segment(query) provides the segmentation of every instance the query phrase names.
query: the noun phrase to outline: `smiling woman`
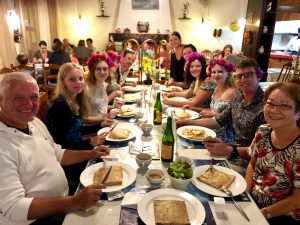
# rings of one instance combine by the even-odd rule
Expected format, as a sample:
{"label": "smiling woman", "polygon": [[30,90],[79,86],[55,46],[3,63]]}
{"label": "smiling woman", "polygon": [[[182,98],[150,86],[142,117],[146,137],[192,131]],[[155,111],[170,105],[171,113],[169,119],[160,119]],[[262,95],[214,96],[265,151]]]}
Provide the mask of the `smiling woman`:
{"label": "smiling woman", "polygon": [[300,184],[298,181],[300,177],[300,154],[299,150],[300,142],[300,130],[299,126],[300,108],[300,87],[298,84],[284,82],[275,84],[267,88],[264,97],[265,102],[264,111],[264,115],[268,125],[264,125],[259,128],[251,145],[248,151],[252,158],[248,166],[246,177],[248,189],[257,204],[261,207],[261,211],[271,225],[276,224],[281,224],[285,221],[289,224],[299,224],[300,213],[299,210],[300,206],[297,199],[300,199]]}

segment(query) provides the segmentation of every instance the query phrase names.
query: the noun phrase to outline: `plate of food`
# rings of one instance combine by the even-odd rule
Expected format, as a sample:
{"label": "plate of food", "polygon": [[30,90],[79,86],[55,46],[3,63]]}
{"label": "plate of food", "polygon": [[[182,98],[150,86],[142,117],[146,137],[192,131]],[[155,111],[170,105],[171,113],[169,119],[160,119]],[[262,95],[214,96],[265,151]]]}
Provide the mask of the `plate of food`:
{"label": "plate of food", "polygon": [[176,86],[168,86],[162,85],[158,88],[162,91],[167,92],[177,92],[182,90],[182,87]]}
{"label": "plate of food", "polygon": [[208,128],[200,126],[188,125],[189,126],[184,126],[177,129],[177,134],[181,137],[189,140],[196,141],[203,141],[211,139],[209,138],[214,138],[216,137],[216,133],[212,130]]}
{"label": "plate of food", "polygon": [[126,91],[124,92],[131,93],[140,92],[141,90],[141,88],[140,87],[126,86],[121,87]]}
{"label": "plate of food", "polygon": [[175,108],[177,109],[173,108],[172,110],[170,106],[167,110],[169,116],[171,116],[173,109],[175,112],[175,119],[196,119],[200,117],[198,116],[200,116],[198,112],[190,110],[186,110]]}
{"label": "plate of food", "polygon": [[111,127],[107,127],[103,128],[98,131],[98,135],[100,135],[102,133],[109,132],[106,136],[105,140],[107,141],[114,142],[119,142],[128,141],[132,139],[136,136],[136,134],[138,131],[138,127],[135,126],[129,123],[118,123],[115,128],[111,131]]}
{"label": "plate of food", "polygon": [[122,190],[130,185],[135,181],[136,177],[136,170],[128,164],[122,162],[114,161],[108,161],[104,163],[102,162],[94,164],[88,167],[81,173],[80,177],[80,181],[85,187],[97,183],[102,183],[103,179],[105,176],[110,166],[112,166],[109,174],[106,181],[104,183],[107,187],[101,191],[105,192],[104,193]]}
{"label": "plate of food", "polygon": [[124,103],[133,103],[137,101],[138,100],[138,96],[134,94],[128,94],[124,95]]}
{"label": "plate of food", "polygon": [[192,195],[186,192],[174,189],[165,188],[167,189],[159,189],[146,193],[139,202],[137,207],[138,213],[143,222],[148,225],[163,224],[185,224],[198,225],[203,223],[205,218],[205,210],[203,206],[199,200]]}
{"label": "plate of food", "polygon": [[245,179],[241,175],[235,171],[231,169],[221,166],[214,165],[211,171],[209,164],[194,168],[194,176],[192,180],[193,185],[200,190],[212,195],[217,196],[224,197],[228,197],[224,192],[219,189],[223,188],[228,189],[232,192],[233,196],[239,195],[245,191],[247,186]]}
{"label": "plate of food", "polygon": [[122,107],[117,115],[119,117],[127,118],[134,117],[136,112],[133,108],[125,107],[123,107],[123,109]]}

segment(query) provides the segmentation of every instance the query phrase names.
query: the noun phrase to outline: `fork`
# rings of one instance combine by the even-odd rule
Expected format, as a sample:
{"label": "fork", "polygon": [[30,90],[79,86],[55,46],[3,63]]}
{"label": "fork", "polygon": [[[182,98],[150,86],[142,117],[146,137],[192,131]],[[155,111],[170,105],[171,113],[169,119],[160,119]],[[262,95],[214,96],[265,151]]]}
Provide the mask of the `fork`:
{"label": "fork", "polygon": [[228,196],[231,198],[234,204],[234,205],[239,211],[248,222],[250,222],[250,219],[249,218],[241,207],[234,199],[232,193],[229,189],[223,187],[219,188]]}
{"label": "fork", "polygon": [[209,170],[212,172],[214,162],[214,158],[212,158],[210,162]]}

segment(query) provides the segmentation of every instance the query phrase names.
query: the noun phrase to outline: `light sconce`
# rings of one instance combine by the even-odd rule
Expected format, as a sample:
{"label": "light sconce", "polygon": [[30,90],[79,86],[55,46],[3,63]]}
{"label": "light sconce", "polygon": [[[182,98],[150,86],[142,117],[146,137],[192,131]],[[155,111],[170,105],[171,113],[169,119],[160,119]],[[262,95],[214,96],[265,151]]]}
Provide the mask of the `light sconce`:
{"label": "light sconce", "polygon": [[97,15],[97,17],[105,17],[105,18],[110,16],[105,15],[104,8],[104,1],[103,0],[99,0],[100,9],[101,15]]}
{"label": "light sconce", "polygon": [[7,18],[9,26],[13,32],[13,36],[14,42],[19,43],[20,43],[22,36],[19,29],[20,25],[20,21],[19,17],[16,13],[15,10],[8,10],[8,13]]}

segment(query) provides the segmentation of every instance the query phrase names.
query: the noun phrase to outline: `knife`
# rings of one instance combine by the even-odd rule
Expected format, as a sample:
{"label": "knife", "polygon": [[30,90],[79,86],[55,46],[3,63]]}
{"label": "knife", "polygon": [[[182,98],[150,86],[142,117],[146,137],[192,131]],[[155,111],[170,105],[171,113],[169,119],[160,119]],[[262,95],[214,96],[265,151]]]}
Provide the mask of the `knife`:
{"label": "knife", "polygon": [[112,169],[112,166],[110,166],[105,175],[102,181],[102,184],[104,184],[107,180],[109,176]]}

